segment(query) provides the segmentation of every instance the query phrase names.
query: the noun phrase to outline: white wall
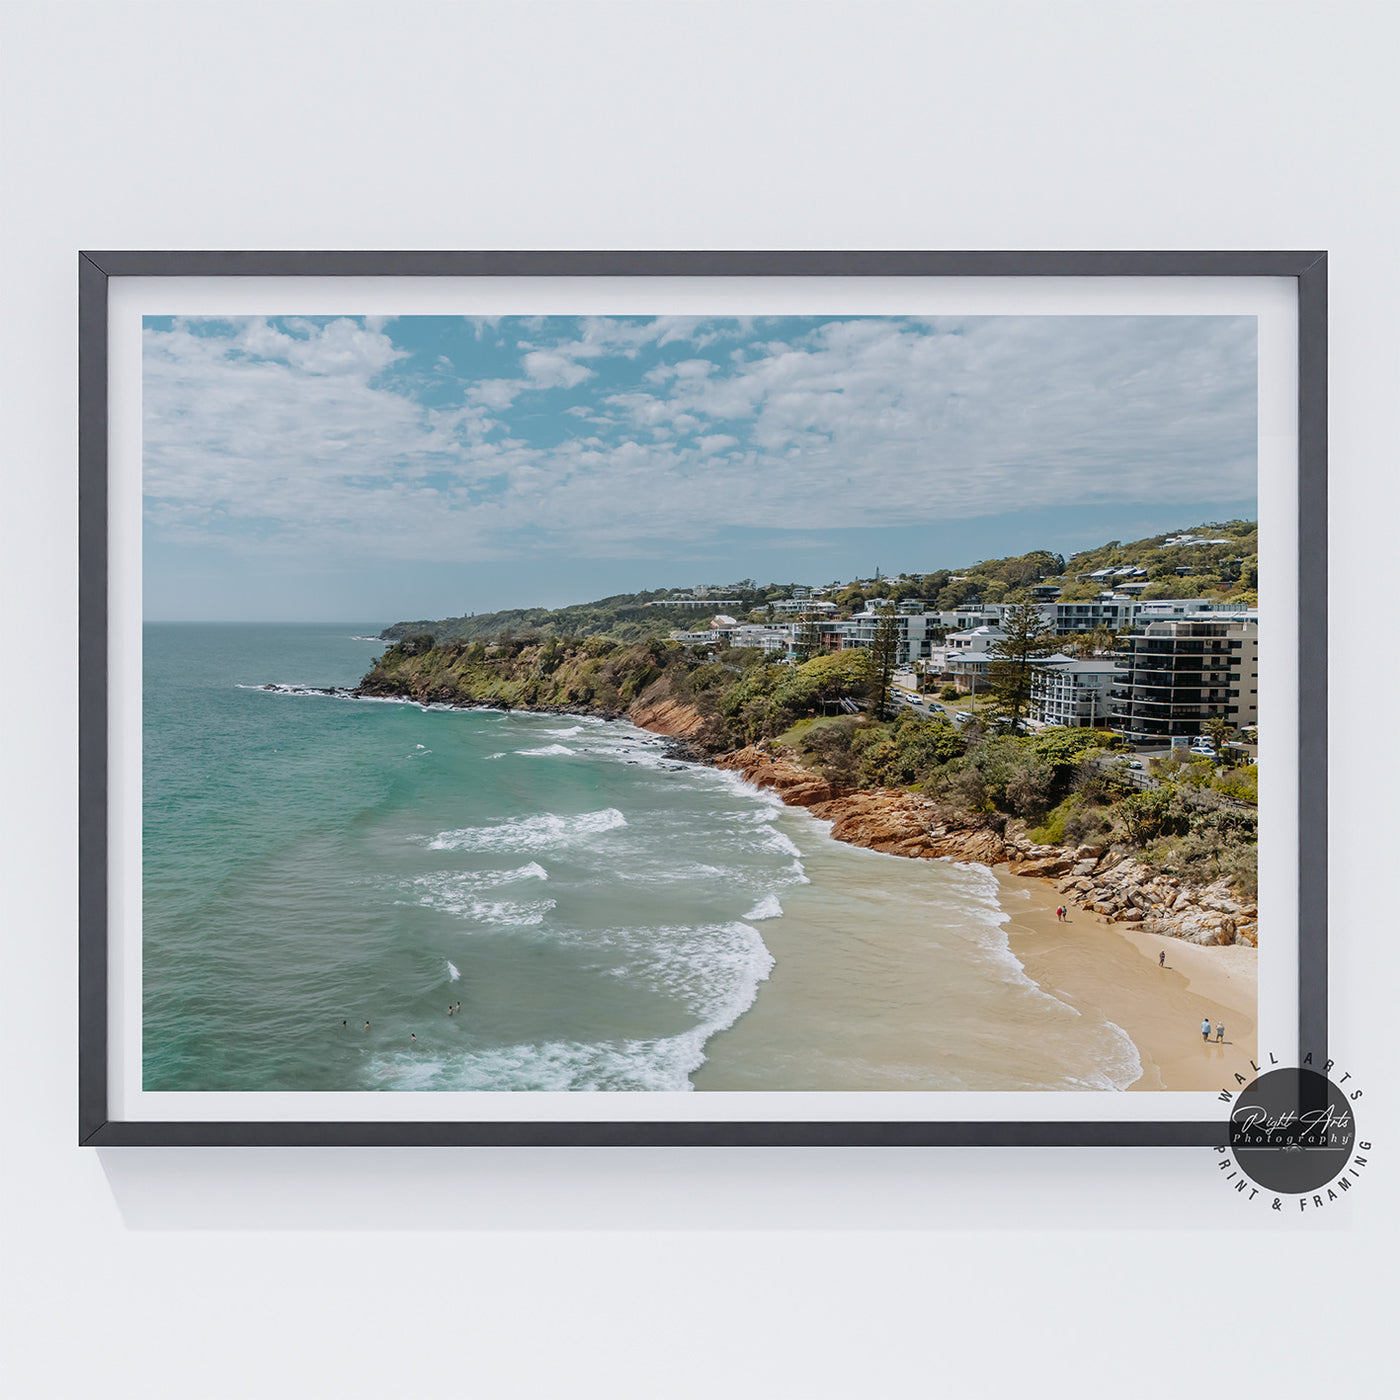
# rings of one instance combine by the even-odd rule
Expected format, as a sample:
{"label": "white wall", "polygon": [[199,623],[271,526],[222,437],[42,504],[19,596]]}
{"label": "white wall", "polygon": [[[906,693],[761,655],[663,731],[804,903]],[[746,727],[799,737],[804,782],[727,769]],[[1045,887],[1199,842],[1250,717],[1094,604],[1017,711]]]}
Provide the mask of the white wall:
{"label": "white wall", "polygon": [[[1334,596],[1369,596],[1395,542],[1397,239],[1395,7],[1382,3],[1107,3],[769,5],[11,5],[4,10],[3,483],[3,973],[3,1343],[0,1370],[18,1396],[787,1396],[1183,1394],[1246,1385],[1262,1394],[1381,1393],[1383,1264],[1394,1257],[1397,1225],[1394,902],[1378,864],[1392,842],[1395,744],[1362,715],[1393,724],[1392,685],[1349,677],[1336,702],[1333,1011],[1337,1054],[1367,1087],[1362,1129],[1377,1142],[1369,1177],[1348,1202],[1301,1222],[1250,1211],[1220,1188],[1209,1152],[108,1152],[74,1147],[74,498],[75,250],[94,248],[576,247],[1325,248],[1331,251]],[[1375,657],[1362,616],[1334,608],[1336,651]]]}

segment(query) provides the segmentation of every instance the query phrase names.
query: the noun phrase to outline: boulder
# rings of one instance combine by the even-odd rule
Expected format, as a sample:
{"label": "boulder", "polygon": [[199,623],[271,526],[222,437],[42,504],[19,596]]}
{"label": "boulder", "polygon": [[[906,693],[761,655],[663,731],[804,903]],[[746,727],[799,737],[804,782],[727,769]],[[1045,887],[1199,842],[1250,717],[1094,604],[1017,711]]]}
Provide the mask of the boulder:
{"label": "boulder", "polygon": [[1051,878],[1067,874],[1072,869],[1072,863],[1064,857],[1038,857],[1029,859],[1022,858],[1014,859],[1009,864],[1009,873],[1030,877]]}

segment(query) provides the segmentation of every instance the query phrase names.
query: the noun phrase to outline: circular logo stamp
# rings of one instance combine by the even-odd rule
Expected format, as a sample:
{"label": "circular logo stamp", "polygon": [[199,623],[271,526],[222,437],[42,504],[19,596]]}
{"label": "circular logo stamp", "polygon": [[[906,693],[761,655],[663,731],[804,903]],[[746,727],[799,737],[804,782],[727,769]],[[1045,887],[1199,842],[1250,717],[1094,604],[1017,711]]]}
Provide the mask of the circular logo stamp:
{"label": "circular logo stamp", "polygon": [[1232,1109],[1229,1125],[1229,1146],[1240,1169],[1265,1190],[1295,1194],[1310,1192],[1328,1184],[1344,1170],[1356,1145],[1356,1119],[1344,1092],[1324,1075],[1307,1068],[1280,1068],[1261,1075],[1240,1094]]}
{"label": "circular logo stamp", "polygon": [[1284,1195],[1299,1197],[1300,1212],[1341,1198],[1359,1177],[1372,1144],[1359,1140],[1353,1102],[1362,1097],[1360,1089],[1347,1089],[1348,1073],[1338,1083],[1329,1078],[1330,1060],[1321,1071],[1309,1067],[1310,1054],[1302,1066],[1270,1068],[1245,1085],[1235,1094],[1225,1090],[1220,1097],[1230,1102],[1227,1146],[1221,1167],[1235,1166],[1228,1176],[1234,1189],[1252,1200],[1262,1191],[1272,1195],[1272,1209],[1281,1210]]}

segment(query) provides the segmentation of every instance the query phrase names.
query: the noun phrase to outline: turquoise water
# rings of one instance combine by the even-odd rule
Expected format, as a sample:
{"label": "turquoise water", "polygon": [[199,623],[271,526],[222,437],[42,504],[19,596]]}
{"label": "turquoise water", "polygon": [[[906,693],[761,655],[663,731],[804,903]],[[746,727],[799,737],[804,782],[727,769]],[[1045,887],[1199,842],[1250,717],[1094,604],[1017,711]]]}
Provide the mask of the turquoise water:
{"label": "turquoise water", "polygon": [[707,1036],[745,1008],[772,962],[746,913],[802,877],[795,848],[771,826],[771,809],[727,775],[670,761],[660,740],[630,728],[582,718],[458,711],[258,690],[260,683],[353,685],[384,645],[351,637],[370,628],[151,625],[145,630],[144,1081],[146,1089],[567,1088],[684,1088]]}
{"label": "turquoise water", "polygon": [[[306,693],[305,687],[353,686],[382,647],[368,626],[157,625],[144,629],[143,1084],[149,1090],[992,1088],[1114,1087],[1134,1077],[1136,1058],[1118,1028],[1090,1021],[1033,986],[1007,951],[993,880],[986,870],[879,856],[831,842],[822,824],[716,770],[671,760],[664,742],[629,725],[578,717],[458,710]],[[786,960],[775,972],[764,929]]]}

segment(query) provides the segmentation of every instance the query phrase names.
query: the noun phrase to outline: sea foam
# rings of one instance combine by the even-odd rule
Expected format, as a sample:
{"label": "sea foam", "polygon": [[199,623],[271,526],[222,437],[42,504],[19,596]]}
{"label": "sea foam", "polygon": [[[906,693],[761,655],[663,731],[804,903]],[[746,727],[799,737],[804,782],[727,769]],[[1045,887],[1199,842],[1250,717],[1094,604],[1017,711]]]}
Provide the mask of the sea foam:
{"label": "sea foam", "polygon": [[759,921],[782,917],[782,908],[778,896],[769,894],[763,898],[744,916],[746,920]]}
{"label": "sea foam", "polygon": [[577,938],[626,951],[625,965],[618,970],[682,1004],[698,1021],[691,1029],[670,1036],[611,1039],[592,1043],[562,1040],[478,1048],[461,1055],[406,1053],[378,1057],[370,1064],[370,1079],[378,1086],[396,1090],[445,1089],[455,1090],[690,1091],[690,1076],[704,1061],[706,1040],[735,1021],[752,1004],[760,983],[768,977],[774,962],[757,931],[742,921],[724,924],[604,930]]}
{"label": "sea foam", "polygon": [[551,813],[514,819],[492,826],[467,828],[439,833],[427,841],[428,849],[439,850],[525,851],[553,849],[627,826],[626,818],[616,809],[608,809],[566,817]]}

